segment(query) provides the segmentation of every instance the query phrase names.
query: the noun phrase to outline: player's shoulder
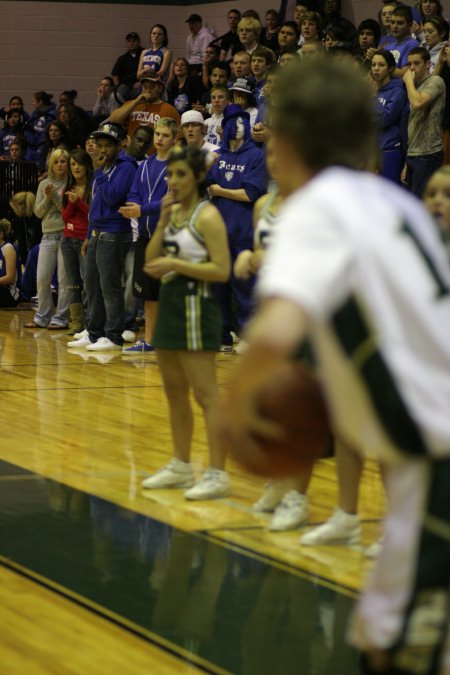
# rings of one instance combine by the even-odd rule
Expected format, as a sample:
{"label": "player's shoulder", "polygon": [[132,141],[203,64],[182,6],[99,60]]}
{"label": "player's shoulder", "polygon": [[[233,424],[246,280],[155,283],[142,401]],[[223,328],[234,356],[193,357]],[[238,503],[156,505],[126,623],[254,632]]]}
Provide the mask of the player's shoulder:
{"label": "player's shoulder", "polygon": [[341,208],[347,208],[354,204],[361,192],[375,196],[382,191],[389,190],[391,186],[378,176],[362,171],[357,171],[343,167],[330,167],[322,170],[290,197],[287,203],[296,209],[303,202],[322,204],[324,209],[332,206],[336,212]]}
{"label": "player's shoulder", "polygon": [[310,221],[325,220],[347,230],[355,228],[359,230],[362,223],[379,227],[382,223],[389,224],[404,218],[417,218],[418,214],[424,214],[424,208],[420,201],[392,182],[369,172],[351,170],[343,167],[330,167],[322,171],[289,198],[284,206],[284,214],[299,223]]}

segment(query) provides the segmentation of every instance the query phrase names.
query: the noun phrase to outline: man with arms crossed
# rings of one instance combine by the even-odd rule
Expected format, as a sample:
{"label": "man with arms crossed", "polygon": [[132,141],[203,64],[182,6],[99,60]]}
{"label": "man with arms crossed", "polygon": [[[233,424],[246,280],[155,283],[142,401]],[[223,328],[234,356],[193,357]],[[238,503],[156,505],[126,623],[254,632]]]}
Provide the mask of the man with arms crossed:
{"label": "man with arms crossed", "polygon": [[[344,63],[323,59],[287,67],[275,90],[271,117],[280,189],[287,198],[258,282],[259,311],[245,333],[249,346],[232,377],[222,416],[223,437],[245,457],[257,462],[260,452],[252,433],[275,434],[281,430],[257,415],[256,402],[260,389],[295,352],[301,340],[307,335],[316,350],[320,375],[330,406],[336,432],[363,453],[373,452],[385,465],[389,508],[382,551],[349,628],[351,641],[363,651],[363,673],[398,675],[447,675],[450,671],[449,609],[450,551],[450,419],[447,411],[450,398],[450,269],[448,254],[434,225],[418,200],[379,177],[359,170],[368,164],[374,146],[370,97],[360,74]],[[329,125],[329,111],[333,109],[333,124]]]}

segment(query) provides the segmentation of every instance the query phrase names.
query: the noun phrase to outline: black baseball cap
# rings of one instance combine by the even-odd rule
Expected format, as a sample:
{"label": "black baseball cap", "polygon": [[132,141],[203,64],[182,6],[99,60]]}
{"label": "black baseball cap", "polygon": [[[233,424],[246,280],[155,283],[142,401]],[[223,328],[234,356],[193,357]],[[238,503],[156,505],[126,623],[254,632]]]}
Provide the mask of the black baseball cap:
{"label": "black baseball cap", "polygon": [[195,13],[193,13],[187,18],[185,22],[202,22],[202,17],[199,15]]}
{"label": "black baseball cap", "polygon": [[105,123],[97,130],[92,133],[92,137],[96,139],[97,138],[106,137],[114,140],[117,145],[124,137],[124,132],[117,126],[107,123]]}
{"label": "black baseball cap", "polygon": [[141,41],[140,40],[140,35],[135,32],[129,32],[126,36],[126,38],[125,38],[127,41],[132,39]]}

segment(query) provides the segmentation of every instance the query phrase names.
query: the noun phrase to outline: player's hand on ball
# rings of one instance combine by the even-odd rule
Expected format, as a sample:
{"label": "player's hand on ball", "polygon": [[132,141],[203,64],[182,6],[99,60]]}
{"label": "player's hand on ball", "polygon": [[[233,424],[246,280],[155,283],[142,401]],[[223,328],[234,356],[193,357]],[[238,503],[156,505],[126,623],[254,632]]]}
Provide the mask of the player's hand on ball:
{"label": "player's hand on ball", "polygon": [[271,477],[284,477],[297,474],[316,460],[325,456],[330,446],[330,426],[327,410],[320,386],[313,375],[299,362],[289,362],[280,367],[265,383],[250,389],[245,384],[233,386],[223,406],[219,431],[223,448],[247,469],[260,475]]}
{"label": "player's hand on ball", "polygon": [[240,399],[233,397],[227,397],[220,404],[216,418],[216,425],[222,448],[248,470],[254,473],[267,475],[267,458],[259,443],[262,438],[275,443],[282,438],[284,433],[282,427],[258,414],[255,406],[250,398]]}

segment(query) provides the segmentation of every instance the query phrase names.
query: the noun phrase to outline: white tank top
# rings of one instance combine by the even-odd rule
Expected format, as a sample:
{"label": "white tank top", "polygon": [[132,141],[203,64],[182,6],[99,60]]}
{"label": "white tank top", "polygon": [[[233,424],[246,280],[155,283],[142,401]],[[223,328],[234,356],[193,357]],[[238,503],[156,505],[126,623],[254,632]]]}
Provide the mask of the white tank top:
{"label": "white tank top", "polygon": [[209,254],[205,244],[204,239],[195,226],[195,222],[200,212],[210,201],[201,201],[194,210],[190,218],[182,222],[180,226],[175,224],[172,218],[165,229],[163,243],[163,250],[166,255],[179,258],[186,261],[195,263],[206,262],[209,258]]}

